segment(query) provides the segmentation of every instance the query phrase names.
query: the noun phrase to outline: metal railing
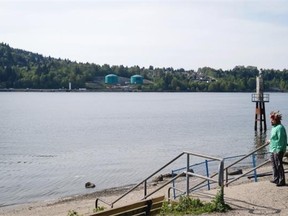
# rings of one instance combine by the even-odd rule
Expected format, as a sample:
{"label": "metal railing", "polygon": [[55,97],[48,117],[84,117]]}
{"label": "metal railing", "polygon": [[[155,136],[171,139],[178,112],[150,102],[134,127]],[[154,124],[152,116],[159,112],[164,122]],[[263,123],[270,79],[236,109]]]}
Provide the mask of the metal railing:
{"label": "metal railing", "polygon": [[[228,179],[228,169],[240,162],[247,158],[248,157],[254,155],[255,153],[269,145],[269,143],[265,143],[265,144],[259,147],[253,151],[244,156],[238,160],[232,163],[226,167],[225,168],[225,175],[226,177],[225,182],[225,186],[227,186],[233,182],[245,176],[253,171],[256,171],[259,168],[265,165],[270,161],[268,160],[264,161],[264,162],[257,166],[254,165],[254,167],[236,178],[230,181]],[[257,182],[257,173],[255,172],[254,175]]]}
{"label": "metal railing", "polygon": [[253,102],[269,102],[269,94],[258,93],[254,93],[253,95],[252,93],[251,100]]}
{"label": "metal railing", "polygon": [[[269,163],[269,160],[264,161],[264,162],[257,166],[247,171],[241,175],[229,181],[228,176],[228,169],[244,160],[245,159],[250,156],[269,145],[269,143],[267,143],[259,147],[253,151],[245,155],[238,160],[230,164],[224,168],[225,177],[224,186],[228,187],[228,185],[245,176],[253,171],[255,171],[254,174],[255,181],[257,181],[257,175],[256,170],[261,167]],[[195,190],[200,186],[208,180],[205,180],[195,185],[194,187],[190,188],[190,191],[194,191]],[[216,174],[212,174],[211,177],[212,178],[218,175],[218,173],[214,173]],[[222,174],[223,173],[219,174],[222,175]]]}
{"label": "metal railing", "polygon": [[[243,156],[239,159],[225,167],[224,166],[224,159],[205,155],[196,153],[190,152],[185,151],[174,158],[159,169],[146,178],[122,195],[112,202],[110,203],[98,197],[95,202],[95,207],[98,208],[98,202],[100,201],[113,208],[113,205],[144,184],[143,190],[144,194],[142,200],[147,198],[162,189],[173,181],[173,186],[168,188],[168,199],[170,199],[170,195],[171,189],[176,190],[185,194],[189,196],[190,192],[198,189],[203,183],[212,181],[217,183],[221,187],[221,191],[224,192],[224,186],[228,187],[228,185],[234,182],[250,173],[254,171],[254,177],[257,182],[257,175],[256,170],[269,162],[269,160],[264,161],[264,162],[257,166],[256,166],[237,177],[229,181],[228,176],[228,169],[237,164],[269,145],[268,143],[259,147],[253,151]],[[149,193],[147,193],[147,182],[155,175],[174,162],[184,155],[187,155],[186,162],[186,170],[173,177],[168,181],[156,189]],[[213,161],[219,161],[218,170],[219,171],[209,176],[208,171],[206,176],[194,173],[190,171],[190,156],[194,156],[204,158]],[[186,191],[181,190],[176,188],[174,184],[175,180],[182,176],[184,172],[186,175]],[[190,188],[189,181],[190,175],[204,180]],[[214,177],[219,177],[215,179]]]}
{"label": "metal railing", "polygon": [[[184,155],[186,155],[186,171],[184,172],[186,175],[186,195],[188,196],[190,192],[189,179],[190,176],[194,176],[200,178],[210,181],[217,182],[219,186],[224,187],[224,160],[221,158],[214,157],[196,153],[183,151],[185,152],[180,154],[156,171],[136,185],[129,190],[121,196],[112,202],[110,203],[98,197],[95,201],[95,206],[97,209],[99,200],[112,208],[113,208],[113,205],[133,191],[140,187],[142,185],[144,185],[143,190],[144,188],[144,195],[142,199],[142,200],[147,198],[160,190],[181,176],[182,176],[182,173],[179,174],[175,176],[164,184],[159,187],[148,194],[147,191],[147,181],[153,177],[156,174],[177,160]],[[189,168],[190,166],[190,156],[202,157],[203,158],[214,160],[219,162],[218,171],[218,179],[213,179],[213,177],[211,176],[205,176],[190,172]]]}

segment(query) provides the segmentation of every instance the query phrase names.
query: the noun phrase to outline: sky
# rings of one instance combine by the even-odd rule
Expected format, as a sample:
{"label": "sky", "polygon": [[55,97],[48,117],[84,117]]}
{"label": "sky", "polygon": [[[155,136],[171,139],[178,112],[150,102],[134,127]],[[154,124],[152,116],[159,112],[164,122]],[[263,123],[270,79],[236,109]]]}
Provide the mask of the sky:
{"label": "sky", "polygon": [[13,47],[57,58],[86,63],[121,65],[131,67],[136,65],[147,68],[150,66],[164,68],[171,67],[175,69],[196,70],[202,67],[210,67],[216,69],[230,70],[237,66],[255,66],[259,69],[288,69],[288,0],[282,0],[48,0],[0,0],[0,41]]}

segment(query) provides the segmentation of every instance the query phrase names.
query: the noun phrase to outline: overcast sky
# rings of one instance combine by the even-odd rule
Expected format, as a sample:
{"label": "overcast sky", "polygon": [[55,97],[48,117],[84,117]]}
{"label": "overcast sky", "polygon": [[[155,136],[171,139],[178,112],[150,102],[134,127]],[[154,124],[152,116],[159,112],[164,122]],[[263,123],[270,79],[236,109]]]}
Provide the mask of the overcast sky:
{"label": "overcast sky", "polygon": [[101,64],[148,67],[151,65],[155,67],[172,67],[176,70],[180,68],[197,70],[198,68],[207,66],[217,69],[233,69],[236,65],[251,66],[268,69],[288,69],[288,0],[170,0],[49,0],[0,0],[0,41],[8,44],[12,47],[22,49],[57,58],[64,58],[79,62]]}

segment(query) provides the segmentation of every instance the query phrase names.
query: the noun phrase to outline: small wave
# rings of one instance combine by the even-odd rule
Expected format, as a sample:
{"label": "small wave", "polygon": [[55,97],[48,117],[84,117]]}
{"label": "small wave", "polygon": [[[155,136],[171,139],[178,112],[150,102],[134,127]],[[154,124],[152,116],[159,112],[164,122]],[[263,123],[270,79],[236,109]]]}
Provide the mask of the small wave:
{"label": "small wave", "polygon": [[49,158],[56,157],[56,155],[34,155],[31,157],[36,157],[45,158]]}
{"label": "small wave", "polygon": [[84,175],[75,175],[74,177],[77,178],[81,178],[86,176]]}

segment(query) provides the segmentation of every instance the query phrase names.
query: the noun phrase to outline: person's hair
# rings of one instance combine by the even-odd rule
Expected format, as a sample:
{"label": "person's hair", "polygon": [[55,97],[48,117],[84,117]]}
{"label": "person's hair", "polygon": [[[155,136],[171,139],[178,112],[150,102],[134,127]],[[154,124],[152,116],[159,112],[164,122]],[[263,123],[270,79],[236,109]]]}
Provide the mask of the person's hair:
{"label": "person's hair", "polygon": [[274,120],[278,123],[280,123],[282,119],[282,114],[278,111],[272,111],[270,114],[270,118]]}

